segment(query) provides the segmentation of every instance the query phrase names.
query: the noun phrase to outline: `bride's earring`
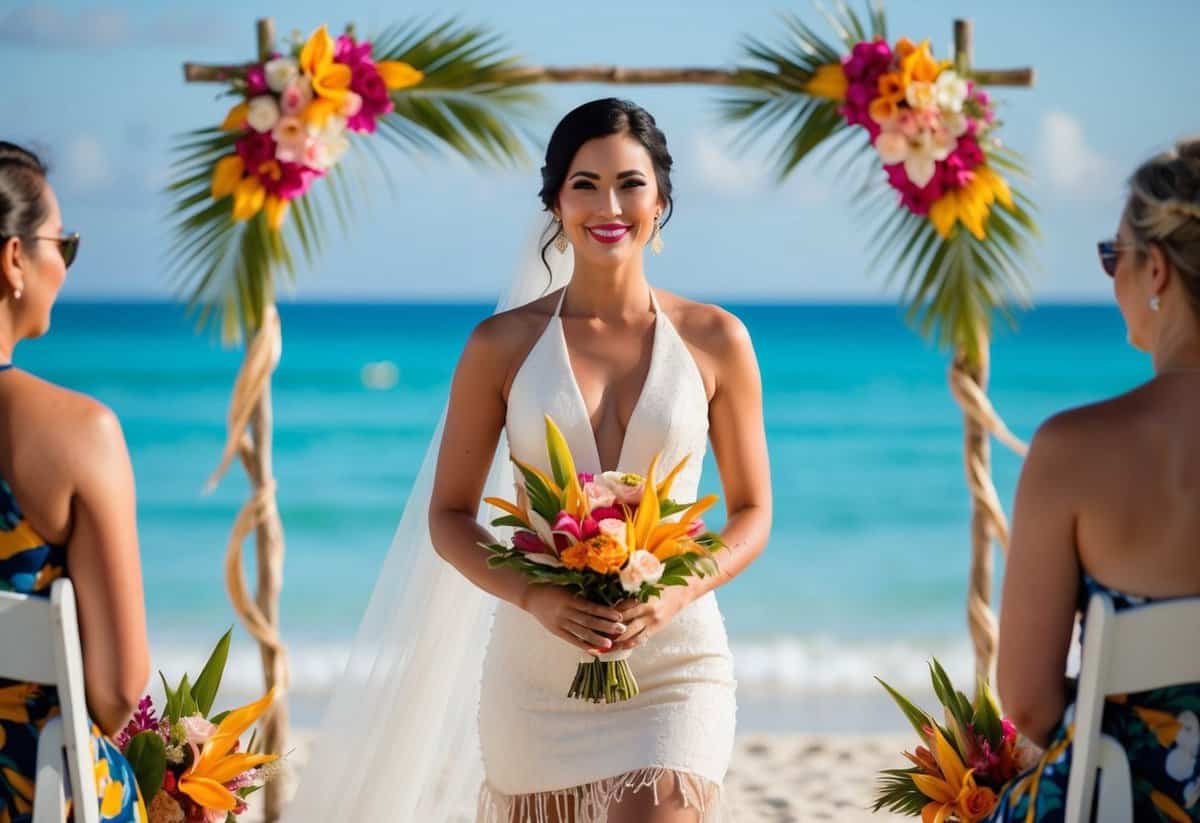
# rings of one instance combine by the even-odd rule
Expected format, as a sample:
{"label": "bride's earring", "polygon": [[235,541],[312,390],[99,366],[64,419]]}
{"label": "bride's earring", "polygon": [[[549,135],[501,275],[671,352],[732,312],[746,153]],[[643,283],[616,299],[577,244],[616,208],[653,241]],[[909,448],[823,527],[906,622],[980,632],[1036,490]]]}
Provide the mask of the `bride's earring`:
{"label": "bride's earring", "polygon": [[1161,298],[1157,295],[1155,295],[1150,298],[1149,304],[1151,311],[1158,312],[1161,308]]}
{"label": "bride's earring", "polygon": [[656,215],[654,219],[654,225],[651,242],[651,248],[654,254],[661,254],[663,249],[663,243],[661,235],[661,229],[660,216]]}
{"label": "bride's earring", "polygon": [[568,251],[569,242],[566,236],[561,220],[557,220],[558,229],[553,242],[556,249],[560,254],[564,254]]}

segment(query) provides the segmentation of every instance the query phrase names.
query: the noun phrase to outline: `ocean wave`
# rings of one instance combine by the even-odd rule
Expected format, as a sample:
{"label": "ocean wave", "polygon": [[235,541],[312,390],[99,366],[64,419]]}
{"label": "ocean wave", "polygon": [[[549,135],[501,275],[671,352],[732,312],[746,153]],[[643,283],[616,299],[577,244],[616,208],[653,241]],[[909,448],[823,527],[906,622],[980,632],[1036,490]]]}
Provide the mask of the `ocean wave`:
{"label": "ocean wave", "polygon": [[[973,653],[968,638],[910,639],[881,641],[845,640],[829,636],[789,637],[731,641],[739,690],[750,695],[880,694],[877,676],[901,691],[921,693],[929,689],[928,661],[936,656],[959,687],[969,692],[972,683]],[[291,694],[305,698],[326,698],[342,679],[349,654],[349,641],[308,641],[290,646]],[[262,689],[261,663],[257,648],[246,642],[233,645],[221,690],[228,700],[254,695]],[[181,643],[154,645],[155,666],[164,672],[169,682],[176,683],[185,671],[195,675],[203,665],[208,649]]]}

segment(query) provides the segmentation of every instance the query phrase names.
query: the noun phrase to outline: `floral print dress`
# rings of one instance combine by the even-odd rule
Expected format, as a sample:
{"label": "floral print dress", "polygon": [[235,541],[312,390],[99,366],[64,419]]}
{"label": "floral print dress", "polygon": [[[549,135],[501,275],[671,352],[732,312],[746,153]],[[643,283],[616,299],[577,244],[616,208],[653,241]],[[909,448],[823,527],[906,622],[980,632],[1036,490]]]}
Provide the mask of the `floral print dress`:
{"label": "floral print dress", "polygon": [[[33,807],[38,741],[42,726],[60,712],[56,688],[0,678],[0,823],[31,823]],[[26,523],[8,485],[0,479],[0,590],[48,596],[51,584],[65,572],[65,551],[63,547],[47,543]],[[114,744],[93,724],[90,744],[101,819],[105,823],[145,823],[147,816],[131,767]]]}
{"label": "floral print dress", "polygon": [[[1134,809],[1134,821],[1174,821],[1181,823],[1200,821],[1200,771],[1197,767],[1200,754],[1200,684],[1186,684],[1108,697],[1102,721],[1102,732],[1116,739],[1124,747],[1131,769]],[[1074,710],[1072,703],[1048,748],[1034,768],[1009,782],[991,819],[999,822],[1056,823],[1063,820],[1068,777],[1071,765]],[[1082,611],[1093,594],[1101,591],[1112,596],[1117,612],[1157,601],[1109,589],[1085,574],[1079,603]],[[1196,648],[1176,653],[1196,654]]]}

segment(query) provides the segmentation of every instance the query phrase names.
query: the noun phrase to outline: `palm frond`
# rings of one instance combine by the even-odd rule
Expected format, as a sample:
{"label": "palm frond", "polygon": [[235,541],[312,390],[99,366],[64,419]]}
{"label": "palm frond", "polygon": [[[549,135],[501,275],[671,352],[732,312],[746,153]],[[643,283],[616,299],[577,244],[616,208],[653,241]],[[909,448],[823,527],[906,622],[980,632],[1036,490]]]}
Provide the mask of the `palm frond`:
{"label": "palm frond", "polygon": [[[785,37],[778,45],[770,45],[755,38],[746,39],[743,49],[748,64],[738,75],[738,90],[718,101],[720,116],[739,127],[734,139],[745,146],[774,134],[775,143],[772,152],[778,179],[783,180],[809,155],[833,136],[853,130],[840,114],[838,102],[810,96],[804,88],[821,66],[840,63],[842,57],[855,43],[883,35],[887,29],[881,5],[877,1],[869,4],[866,23],[844,0],[839,0],[832,9],[819,7],[837,35],[837,41],[822,37],[795,15],[780,15]],[[847,152],[852,160],[864,152],[861,143]]]}
{"label": "palm frond", "polygon": [[482,27],[465,27],[452,20],[440,23],[411,22],[392,26],[375,39],[375,59],[405,61],[426,74],[419,85],[392,93],[396,110],[380,122],[390,141],[399,148],[424,152],[447,148],[472,162],[508,165],[527,162],[526,146],[532,139],[528,131],[516,125],[535,109],[541,98],[526,81],[512,79],[511,72],[520,64],[517,57],[507,54],[499,37]]}
{"label": "palm frond", "polygon": [[911,778],[912,774],[919,774],[920,770],[914,767],[906,769],[891,769],[883,771],[878,781],[876,800],[873,804],[872,811],[877,812],[884,809],[890,812],[912,816],[920,816],[925,805],[931,800],[921,793]]}

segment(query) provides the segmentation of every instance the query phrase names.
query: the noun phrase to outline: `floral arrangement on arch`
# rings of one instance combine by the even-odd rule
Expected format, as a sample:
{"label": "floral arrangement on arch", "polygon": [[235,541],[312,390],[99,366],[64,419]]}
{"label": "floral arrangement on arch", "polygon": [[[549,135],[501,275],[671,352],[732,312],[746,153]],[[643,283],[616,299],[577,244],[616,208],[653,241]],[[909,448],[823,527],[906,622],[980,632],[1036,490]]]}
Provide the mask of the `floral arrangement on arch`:
{"label": "floral arrangement on arch", "polygon": [[787,38],[777,47],[752,39],[745,50],[752,63],[735,78],[738,90],[723,102],[726,119],[742,126],[746,142],[776,134],[779,177],[787,177],[808,155],[822,150],[828,158],[849,155],[838,176],[862,172],[862,186],[849,188],[881,217],[871,236],[877,250],[872,265],[888,262],[904,276],[902,295],[921,331],[974,362],[979,360],[993,309],[1006,315],[1005,293],[1024,301],[1029,287],[1021,263],[1037,230],[1030,213],[1031,201],[1014,188],[1008,179],[1025,175],[1020,157],[1000,143],[996,101],[972,79],[969,69],[935,57],[927,40],[890,39],[882,3],[867,1],[868,13],[862,17],[843,2],[824,14],[839,37],[830,42],[794,16],[783,17]]}
{"label": "floral arrangement on arch", "polygon": [[290,202],[306,193],[312,181],[321,177],[339,161],[349,146],[350,133],[374,134],[379,119],[394,109],[390,91],[416,86],[425,75],[403,61],[373,60],[371,41],[358,41],[350,30],[334,39],[323,24],[302,44],[297,44],[291,54],[281,54],[249,67],[244,78],[235,79],[233,89],[245,98],[231,109],[220,128],[237,135],[233,152],[217,160],[212,179],[212,198],[233,197],[233,220],[246,221],[264,209],[272,230],[280,230]]}

